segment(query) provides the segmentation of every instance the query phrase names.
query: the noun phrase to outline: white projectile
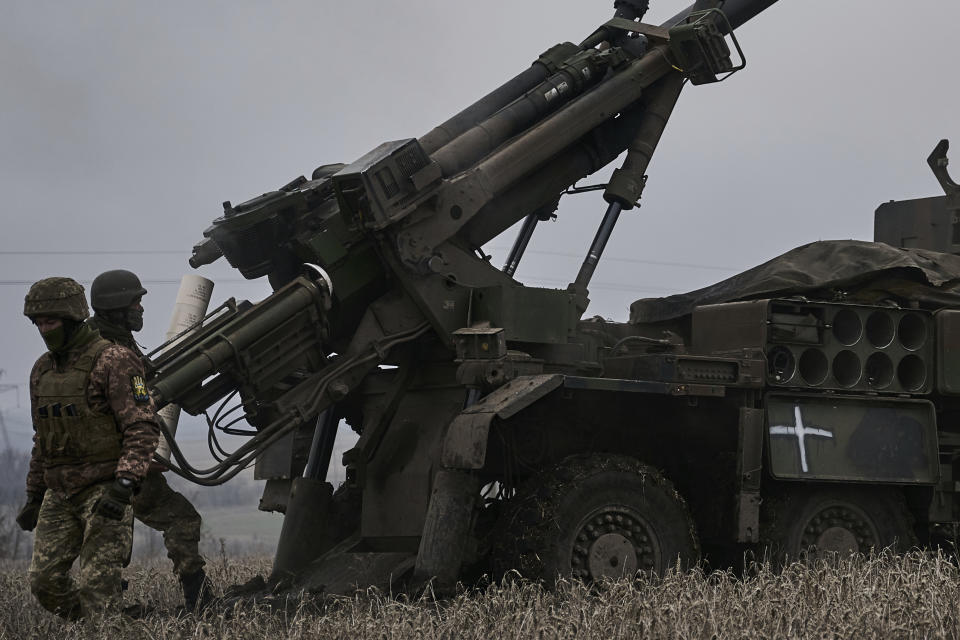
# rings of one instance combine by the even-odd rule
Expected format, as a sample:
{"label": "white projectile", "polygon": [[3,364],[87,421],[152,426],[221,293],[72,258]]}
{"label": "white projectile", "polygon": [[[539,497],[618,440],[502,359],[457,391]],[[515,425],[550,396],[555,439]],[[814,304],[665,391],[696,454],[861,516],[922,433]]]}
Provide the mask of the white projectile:
{"label": "white projectile", "polygon": [[[183,275],[174,306],[166,337],[168,341],[199,325],[206,314],[212,294],[214,283],[210,280],[194,274]],[[180,415],[180,406],[168,403],[159,413],[171,435],[175,435]],[[170,453],[170,446],[165,437],[162,437],[155,453],[160,457],[169,461]]]}

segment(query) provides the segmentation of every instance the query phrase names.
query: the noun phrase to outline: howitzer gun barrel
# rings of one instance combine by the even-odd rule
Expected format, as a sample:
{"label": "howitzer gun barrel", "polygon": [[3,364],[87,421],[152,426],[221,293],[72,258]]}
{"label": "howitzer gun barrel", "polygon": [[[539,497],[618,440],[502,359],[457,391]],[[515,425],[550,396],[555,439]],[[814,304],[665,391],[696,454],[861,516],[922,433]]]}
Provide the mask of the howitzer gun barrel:
{"label": "howitzer gun barrel", "polygon": [[672,69],[671,63],[661,49],[654,49],[642,58],[631,63],[626,68],[532,128],[478,163],[474,170],[488,192],[497,195],[502,193],[516,181],[552,158],[573,142],[638,100],[645,89]]}
{"label": "howitzer gun barrel", "polygon": [[[656,47],[641,58],[594,87],[574,101],[529,129],[525,134],[511,141],[479,162],[475,169],[486,190],[493,194],[501,194],[515,182],[562,152],[565,147],[608,120],[611,114],[620,113],[637,101],[650,85],[675,69],[664,47]],[[728,17],[731,27],[736,28],[776,2],[776,0],[730,0],[721,4],[722,10],[733,12]],[[701,5],[697,2],[661,26],[669,27],[679,22]]]}
{"label": "howitzer gun barrel", "polygon": [[[660,84],[672,73],[677,73],[665,46],[656,46],[642,57],[614,73],[573,101],[498,148],[463,174],[462,178],[482,186],[482,191],[492,196],[490,202],[467,224],[466,235],[474,246],[481,246],[536,208],[545,204],[576,181],[600,169],[628,147],[636,135],[636,131],[651,114],[645,109],[646,94],[652,85]],[[732,25],[739,26],[773,4],[777,0],[738,0],[723,4],[721,8],[733,11]],[[669,27],[703,5],[697,2],[661,26]]]}
{"label": "howitzer gun barrel", "polygon": [[[588,91],[591,96],[599,92],[605,107],[600,122],[623,109],[640,97],[640,92],[630,89],[642,89],[672,69],[670,64],[650,65],[641,70],[623,71],[591,91],[591,87],[605,71],[593,60],[589,60],[590,48],[585,51],[573,46],[573,52],[580,54],[563,61],[560,70],[549,76],[539,73],[518,76],[502,87],[420,139],[421,146],[440,166],[444,175],[450,176],[466,168],[561,105],[573,99],[582,91]],[[730,0],[720,3],[700,0],[660,26],[672,27],[692,12],[717,3],[728,15],[732,27],[737,27],[773,4],[777,0]],[[552,156],[573,140],[572,136],[558,136],[553,129],[549,139],[553,143],[547,155]],[[492,113],[481,105],[493,106],[493,95],[503,99],[513,97],[512,101]],[[535,64],[532,68],[551,69],[551,64]],[[630,13],[643,14],[640,8],[632,7]],[[508,85],[517,91],[502,91]],[[587,110],[581,109],[577,118],[582,117]],[[535,133],[536,125],[526,133]],[[603,34],[607,31],[602,28],[596,33]],[[585,131],[600,123],[594,122]],[[589,38],[584,44],[594,44]],[[526,78],[524,83],[518,82],[521,77]],[[618,7],[618,14],[626,7]],[[539,84],[531,81],[539,77]],[[589,73],[581,68],[590,67]],[[583,78],[591,79],[583,84]],[[608,84],[617,84],[611,89]],[[569,43],[555,47],[566,47]]]}
{"label": "howitzer gun barrel", "polygon": [[530,67],[451,118],[418,139],[421,146],[427,154],[431,154],[473,126],[485,119],[547,78],[550,74],[550,68],[538,60]]}
{"label": "howitzer gun barrel", "polygon": [[445,176],[450,176],[468,167],[506,140],[519,133],[552,111],[556,110],[602,79],[605,69],[602,53],[591,49],[569,59],[561,69],[482,122],[474,126],[432,154]]}
{"label": "howitzer gun barrel", "polygon": [[[778,1],[776,0],[723,0],[717,5],[725,14],[732,28],[736,29]],[[689,6],[665,22],[661,26],[668,27],[676,25],[686,18],[695,9],[696,4]]]}
{"label": "howitzer gun barrel", "polygon": [[584,177],[592,174],[616,159],[627,148],[633,134],[645,116],[645,109],[640,104],[622,113],[620,117],[608,121],[533,172],[526,180],[520,181],[503,194],[490,201],[465,229],[465,236],[473,246],[482,246],[515,223],[515,211],[533,211],[556,200],[557,194]]}
{"label": "howitzer gun barrel", "polygon": [[[544,52],[530,67],[418,139],[419,144],[429,156],[462,134],[521,97],[557,71],[559,65],[573,55],[586,48],[591,48],[600,42],[593,42],[594,37],[605,38],[606,33],[601,29],[578,46],[568,42],[558,44]],[[647,0],[615,0],[614,4],[616,17],[632,20],[641,19],[649,4]]]}

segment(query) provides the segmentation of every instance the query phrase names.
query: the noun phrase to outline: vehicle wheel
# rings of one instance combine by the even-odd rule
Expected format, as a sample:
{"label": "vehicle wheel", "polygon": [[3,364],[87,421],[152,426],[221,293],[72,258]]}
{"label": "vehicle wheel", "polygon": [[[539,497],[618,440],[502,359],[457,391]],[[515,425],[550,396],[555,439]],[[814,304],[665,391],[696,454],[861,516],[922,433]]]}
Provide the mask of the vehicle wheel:
{"label": "vehicle wheel", "polygon": [[571,456],[555,467],[536,476],[525,484],[505,508],[496,527],[493,548],[493,567],[497,576],[514,569],[530,579],[552,581],[558,577],[575,577],[590,581],[634,575],[638,571],[662,572],[679,561],[683,567],[697,560],[699,550],[693,522],[683,499],[658,471],[629,457],[607,454]]}
{"label": "vehicle wheel", "polygon": [[797,560],[803,556],[814,559],[863,553],[890,547],[896,552],[903,552],[916,545],[917,540],[912,527],[912,519],[901,491],[886,488],[837,486],[830,488],[795,487],[765,498],[763,503],[764,523],[763,537],[767,553],[777,562]]}

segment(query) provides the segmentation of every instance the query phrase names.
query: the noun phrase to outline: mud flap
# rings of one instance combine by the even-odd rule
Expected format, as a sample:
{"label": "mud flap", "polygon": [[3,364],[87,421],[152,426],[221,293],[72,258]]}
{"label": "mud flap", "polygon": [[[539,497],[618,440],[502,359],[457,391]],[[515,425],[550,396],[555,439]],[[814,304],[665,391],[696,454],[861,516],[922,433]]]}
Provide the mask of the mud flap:
{"label": "mud flap", "polygon": [[489,428],[494,418],[508,418],[549,394],[563,384],[564,376],[559,374],[545,374],[541,375],[519,377],[490,393],[479,402],[467,408],[451,422],[442,444],[441,459],[443,467],[451,469],[481,469],[485,461]]}
{"label": "mud flap", "polygon": [[435,589],[447,590],[453,587],[459,574],[471,528],[476,499],[479,492],[479,478],[471,471],[484,467],[489,429],[494,417],[507,418],[524,409],[562,385],[564,377],[558,374],[517,377],[469,407],[453,419],[442,442],[441,459],[442,467],[435,475],[414,572],[414,581],[420,585],[434,578]]}

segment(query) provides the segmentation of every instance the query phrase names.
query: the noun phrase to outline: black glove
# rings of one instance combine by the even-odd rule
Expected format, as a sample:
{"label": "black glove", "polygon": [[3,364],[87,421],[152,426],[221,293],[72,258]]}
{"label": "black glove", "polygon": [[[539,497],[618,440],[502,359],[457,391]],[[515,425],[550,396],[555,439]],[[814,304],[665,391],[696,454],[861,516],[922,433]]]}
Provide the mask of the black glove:
{"label": "black glove", "polygon": [[111,485],[106,492],[95,504],[93,508],[94,513],[103,517],[115,520],[122,520],[127,506],[129,505],[136,486],[134,482],[126,478],[118,478]]}
{"label": "black glove", "polygon": [[19,527],[25,531],[33,531],[37,524],[39,513],[43,499],[42,495],[29,494],[27,503],[21,509],[16,517],[16,521]]}

